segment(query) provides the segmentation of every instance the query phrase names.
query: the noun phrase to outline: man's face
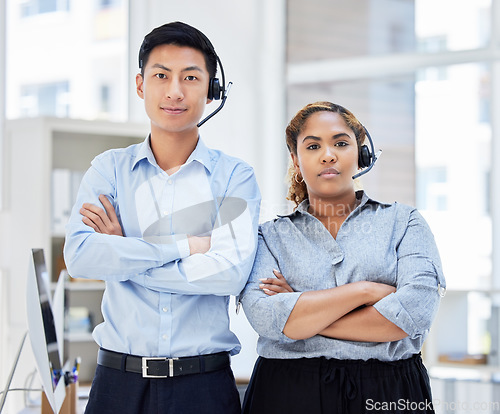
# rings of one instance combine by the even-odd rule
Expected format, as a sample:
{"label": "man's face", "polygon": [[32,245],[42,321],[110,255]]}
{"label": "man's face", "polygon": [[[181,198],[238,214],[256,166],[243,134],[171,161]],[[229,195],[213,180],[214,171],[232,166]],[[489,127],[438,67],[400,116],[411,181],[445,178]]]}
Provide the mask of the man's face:
{"label": "man's face", "polygon": [[207,97],[209,75],[203,54],[198,50],[188,47],[169,45],[159,45],[152,50],[144,70],[144,75],[137,74],[136,79],[137,93],[145,102],[146,112],[151,121],[152,133],[180,134],[184,133],[195,132],[196,126],[203,114],[206,104],[210,102]]}

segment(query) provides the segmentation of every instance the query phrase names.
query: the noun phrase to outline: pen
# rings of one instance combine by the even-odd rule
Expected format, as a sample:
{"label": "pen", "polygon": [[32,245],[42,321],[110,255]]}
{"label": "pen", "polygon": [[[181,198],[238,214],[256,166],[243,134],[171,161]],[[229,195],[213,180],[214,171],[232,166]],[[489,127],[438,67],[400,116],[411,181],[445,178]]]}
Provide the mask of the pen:
{"label": "pen", "polygon": [[79,370],[80,370],[81,361],[81,357],[77,357],[75,360],[75,362],[72,371],[71,379],[72,379],[71,383],[76,383],[78,379]]}
{"label": "pen", "polygon": [[76,371],[77,372],[79,371],[81,362],[81,357],[76,357],[74,366],[73,371],[74,372]]}

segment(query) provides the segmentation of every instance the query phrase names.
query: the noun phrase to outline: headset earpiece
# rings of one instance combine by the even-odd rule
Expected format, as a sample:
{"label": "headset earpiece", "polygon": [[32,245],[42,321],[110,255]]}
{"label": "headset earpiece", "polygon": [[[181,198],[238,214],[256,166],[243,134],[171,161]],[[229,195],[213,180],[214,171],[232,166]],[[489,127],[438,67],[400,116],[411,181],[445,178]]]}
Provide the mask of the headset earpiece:
{"label": "headset earpiece", "polygon": [[218,78],[210,78],[208,92],[208,96],[207,94],[208,99],[213,100],[219,100],[222,98],[223,92],[224,92],[222,87],[221,86]]}
{"label": "headset earpiece", "polygon": [[366,136],[368,139],[370,145],[370,149],[367,145],[363,145],[359,148],[358,161],[358,166],[362,170],[353,176],[352,179],[356,179],[361,176],[365,174],[371,170],[378,158],[381,150],[375,154],[374,145],[370,135],[367,129],[363,127],[365,131]]}
{"label": "headset earpiece", "polygon": [[223,68],[222,63],[210,44],[207,39],[207,41],[214,53],[220,68],[220,71],[222,79],[222,85],[218,78],[210,78],[208,88],[207,98],[211,100],[221,100],[221,102],[217,108],[206,117],[197,124],[197,128],[201,126],[212,117],[221,110],[224,105],[228,95],[232,82],[229,82],[226,89],[225,77]]}
{"label": "headset earpiece", "polygon": [[358,164],[359,168],[364,168],[369,167],[372,161],[372,154],[369,149],[367,145],[362,145],[359,152],[358,159]]}

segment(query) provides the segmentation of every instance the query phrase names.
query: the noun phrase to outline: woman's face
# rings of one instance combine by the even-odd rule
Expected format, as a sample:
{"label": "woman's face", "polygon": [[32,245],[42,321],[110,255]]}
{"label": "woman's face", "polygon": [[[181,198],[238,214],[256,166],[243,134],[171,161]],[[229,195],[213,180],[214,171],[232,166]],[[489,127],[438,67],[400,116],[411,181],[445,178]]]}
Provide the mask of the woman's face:
{"label": "woman's face", "polygon": [[291,154],[297,174],[302,176],[307,186],[310,202],[315,198],[323,199],[340,197],[354,193],[354,181],[352,177],[358,170],[358,148],[354,132],[348,127],[341,115],[330,111],[321,111],[313,114],[307,119],[303,129],[297,138],[297,154]]}

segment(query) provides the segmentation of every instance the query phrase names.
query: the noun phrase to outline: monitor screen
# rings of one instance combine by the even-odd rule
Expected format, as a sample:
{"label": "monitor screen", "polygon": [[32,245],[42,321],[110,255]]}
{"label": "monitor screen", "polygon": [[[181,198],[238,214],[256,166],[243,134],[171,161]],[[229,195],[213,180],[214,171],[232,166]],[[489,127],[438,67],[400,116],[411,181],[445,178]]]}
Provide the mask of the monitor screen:
{"label": "monitor screen", "polygon": [[[38,371],[48,400],[55,413],[59,413],[66,394],[61,355],[59,343],[64,338],[58,338],[62,321],[64,315],[54,314],[52,303],[51,289],[43,249],[32,249],[30,255],[27,284],[27,311],[29,336]],[[58,312],[63,314],[63,308]]]}
{"label": "monitor screen", "polygon": [[61,366],[61,359],[59,353],[57,338],[53,312],[52,308],[50,288],[50,281],[47,270],[43,250],[41,249],[32,249],[33,259],[35,270],[35,274],[37,281],[37,285],[44,329],[45,337],[50,364],[52,369],[55,373],[55,375],[60,375],[62,367]]}

